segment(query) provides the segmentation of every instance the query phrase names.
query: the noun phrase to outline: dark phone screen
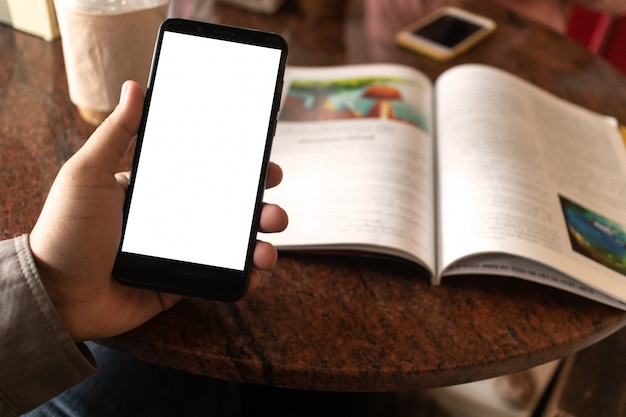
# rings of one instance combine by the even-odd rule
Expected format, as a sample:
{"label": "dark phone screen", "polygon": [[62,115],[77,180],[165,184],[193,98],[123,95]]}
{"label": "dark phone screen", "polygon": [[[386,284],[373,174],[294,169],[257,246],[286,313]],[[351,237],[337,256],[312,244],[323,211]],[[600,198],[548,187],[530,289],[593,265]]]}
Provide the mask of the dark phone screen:
{"label": "dark phone screen", "polygon": [[278,73],[281,62],[281,50],[272,48],[165,31],[155,72],[150,104],[131,196],[131,201],[121,251],[128,253],[237,270],[244,270],[261,173]]}
{"label": "dark phone screen", "polygon": [[466,38],[481,29],[481,26],[454,16],[448,15],[444,15],[423,27],[414,31],[414,34],[450,48],[454,47]]}

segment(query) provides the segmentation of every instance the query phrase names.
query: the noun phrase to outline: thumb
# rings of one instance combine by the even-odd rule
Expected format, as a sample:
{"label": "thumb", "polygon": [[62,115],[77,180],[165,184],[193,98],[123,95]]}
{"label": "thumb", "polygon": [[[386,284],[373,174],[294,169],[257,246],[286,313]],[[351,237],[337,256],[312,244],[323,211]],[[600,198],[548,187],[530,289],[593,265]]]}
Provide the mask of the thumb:
{"label": "thumb", "polygon": [[143,91],[135,81],[126,81],[123,85],[121,90],[120,101],[114,110],[96,130],[85,144],[79,151],[80,156],[91,163],[96,168],[105,172],[116,173],[119,169],[122,160],[127,153],[131,144],[137,133],[141,119],[144,99]]}

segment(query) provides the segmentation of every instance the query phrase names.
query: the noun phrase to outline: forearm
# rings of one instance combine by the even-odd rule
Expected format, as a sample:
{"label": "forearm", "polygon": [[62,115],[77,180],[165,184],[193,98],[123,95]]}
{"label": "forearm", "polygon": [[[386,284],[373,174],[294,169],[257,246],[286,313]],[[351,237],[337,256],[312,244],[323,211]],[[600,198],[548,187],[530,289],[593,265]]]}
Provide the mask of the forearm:
{"label": "forearm", "polygon": [[96,372],[95,364],[85,345],[75,343],[67,332],[49,299],[40,280],[29,248],[27,235],[0,242],[0,416],[19,415],[41,404]]}

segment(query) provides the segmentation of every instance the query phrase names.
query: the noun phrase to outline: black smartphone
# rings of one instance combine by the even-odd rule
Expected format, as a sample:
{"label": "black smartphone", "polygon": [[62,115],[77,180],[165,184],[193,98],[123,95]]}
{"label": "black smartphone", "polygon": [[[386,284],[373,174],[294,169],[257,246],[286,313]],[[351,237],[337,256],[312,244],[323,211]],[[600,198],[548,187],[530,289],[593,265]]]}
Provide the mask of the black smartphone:
{"label": "black smartphone", "polygon": [[399,45],[438,60],[443,61],[453,58],[464,52],[482,40],[495,30],[497,24],[492,20],[471,12],[453,7],[443,7],[413,23],[396,34],[396,40]]}
{"label": "black smartphone", "polygon": [[181,19],[168,19],[162,23],[158,34],[124,210],[122,237],[113,272],[114,277],[123,284],[183,295],[225,301],[236,301],[246,293],[250,274],[272,141],[275,129],[288,47],[284,39],[276,34]]}

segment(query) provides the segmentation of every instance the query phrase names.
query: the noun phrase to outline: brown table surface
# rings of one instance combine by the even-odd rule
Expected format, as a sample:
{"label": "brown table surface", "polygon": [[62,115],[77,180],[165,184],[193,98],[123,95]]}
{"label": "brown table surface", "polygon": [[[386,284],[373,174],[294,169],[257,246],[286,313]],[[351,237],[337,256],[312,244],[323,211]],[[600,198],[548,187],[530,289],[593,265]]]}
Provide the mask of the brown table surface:
{"label": "brown table surface", "polygon": [[[133,332],[100,342],[156,364],[222,379],[289,388],[348,391],[393,391],[449,385],[513,372],[568,355],[599,340],[626,325],[626,313],[567,293],[510,278],[480,277],[452,279],[435,288],[412,268],[392,261],[344,257],[283,254],[274,272],[264,274],[261,286],[242,301],[234,304],[188,299]],[[496,19],[499,26],[495,33],[478,48],[447,64],[440,64],[396,48],[392,40],[395,31],[416,18],[407,2],[388,0],[375,16],[367,16],[366,0],[350,3],[346,19],[320,20],[305,16],[290,1],[278,15],[264,16],[222,6],[215,8],[219,22],[268,30],[282,34],[290,44],[289,65],[334,65],[377,61],[398,62],[418,67],[433,78],[450,65],[477,61],[498,66],[523,77],[560,96],[626,122],[626,79],[606,62],[588,53],[584,48],[484,0],[462,2],[468,7]],[[49,43],[0,25],[0,237],[7,238],[30,231],[58,168],[86,139],[94,128],[80,119],[68,96],[60,40]]]}

